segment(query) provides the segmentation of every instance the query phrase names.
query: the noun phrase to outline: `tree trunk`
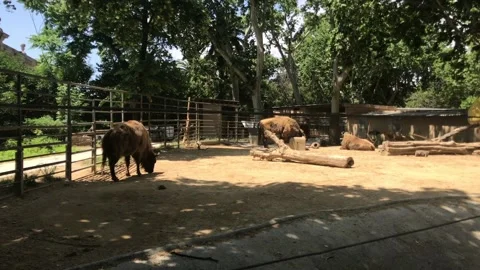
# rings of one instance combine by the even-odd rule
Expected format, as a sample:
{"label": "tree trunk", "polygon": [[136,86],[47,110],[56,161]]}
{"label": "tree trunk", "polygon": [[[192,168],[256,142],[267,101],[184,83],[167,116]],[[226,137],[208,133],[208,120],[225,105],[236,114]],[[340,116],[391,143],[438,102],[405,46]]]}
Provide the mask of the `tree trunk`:
{"label": "tree trunk", "polygon": [[263,32],[259,25],[258,18],[258,5],[257,0],[251,0],[250,3],[251,23],[254,30],[256,40],[257,48],[257,55],[256,72],[255,85],[253,90],[252,99],[254,109],[255,113],[255,120],[260,121],[261,117],[260,113],[261,113],[263,109],[263,105],[261,95],[261,91],[262,75],[264,63],[264,51],[263,36]]}
{"label": "tree trunk", "polygon": [[288,50],[288,59],[285,55],[283,51],[283,48],[280,43],[276,34],[272,32],[272,37],[275,44],[281,56],[283,64],[286,70],[287,74],[288,77],[292,85],[292,87],[295,99],[296,105],[301,105],[303,104],[303,100],[300,94],[300,92],[298,86],[298,80],[296,64],[293,58],[292,54],[292,50]]}
{"label": "tree trunk", "polygon": [[340,92],[345,82],[349,72],[351,68],[349,67],[345,68],[341,74],[338,74],[338,56],[336,56],[334,60],[333,67],[333,86],[331,106],[330,136],[330,143],[333,145],[340,145],[340,114],[339,116],[340,110]]}
{"label": "tree trunk", "polygon": [[240,100],[239,85],[239,80],[235,73],[231,70],[231,74],[232,88],[232,98],[234,101],[238,101]]}
{"label": "tree trunk", "polygon": [[290,65],[291,71],[291,77],[292,75],[291,81],[294,94],[297,105],[303,105],[303,99],[300,93],[300,91],[298,85],[298,72],[296,64],[292,54],[294,52],[289,52]]}
{"label": "tree trunk", "polygon": [[[239,79],[232,67],[229,67],[231,83],[232,83],[232,99],[236,101],[239,101]],[[232,50],[231,46],[225,45],[225,50],[228,54],[229,58],[231,58],[233,54],[233,50]]]}
{"label": "tree trunk", "polygon": [[149,39],[150,29],[150,24],[148,20],[149,16],[150,4],[147,0],[143,0],[142,3],[143,9],[141,17],[141,34],[142,32],[141,41],[141,45],[139,53],[138,61],[140,66],[140,70],[137,79],[138,79],[137,84],[139,89],[142,94],[145,90],[145,73],[147,70],[147,52]]}
{"label": "tree trunk", "polygon": [[350,168],[354,165],[354,161],[352,157],[339,156],[335,155],[329,156],[322,155],[318,155],[314,153],[303,152],[291,149],[281,140],[273,133],[267,130],[266,129],[265,135],[273,140],[279,147],[279,148],[269,152],[264,151],[257,149],[253,149],[250,151],[250,155],[271,161],[271,160],[276,159],[281,159],[294,161],[306,164],[310,164],[326,166],[345,168]]}

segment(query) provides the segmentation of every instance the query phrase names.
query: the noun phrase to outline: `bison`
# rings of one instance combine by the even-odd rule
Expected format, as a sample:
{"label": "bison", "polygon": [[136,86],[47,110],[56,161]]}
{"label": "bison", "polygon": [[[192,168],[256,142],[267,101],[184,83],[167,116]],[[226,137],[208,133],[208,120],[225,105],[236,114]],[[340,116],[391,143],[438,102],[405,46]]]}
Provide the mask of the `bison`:
{"label": "bison", "polygon": [[286,143],[289,143],[290,139],[294,137],[298,137],[305,136],[304,131],[300,127],[296,120],[289,117],[283,116],[275,116],[277,117],[268,118],[261,120],[258,124],[258,136],[259,144],[262,142],[265,148],[268,148],[267,139],[264,134],[265,130],[269,130],[271,132],[275,134]]}
{"label": "bison", "polygon": [[342,140],[340,149],[352,150],[369,151],[375,151],[375,147],[373,143],[372,143],[368,140],[360,138],[357,137],[347,132],[345,132]]}
{"label": "bison", "polygon": [[130,176],[129,168],[130,164],[130,156],[132,156],[136,163],[138,176],[142,175],[140,171],[140,165],[149,173],[153,173],[156,160],[156,156],[153,150],[149,133],[142,123],[134,120],[129,120],[129,121],[118,124],[106,133],[102,140],[103,159],[102,162],[102,173],[104,168],[107,157],[109,161],[110,173],[113,181],[118,183],[119,179],[116,177],[115,170],[115,165],[122,156],[125,157],[125,161],[127,170],[126,175]]}

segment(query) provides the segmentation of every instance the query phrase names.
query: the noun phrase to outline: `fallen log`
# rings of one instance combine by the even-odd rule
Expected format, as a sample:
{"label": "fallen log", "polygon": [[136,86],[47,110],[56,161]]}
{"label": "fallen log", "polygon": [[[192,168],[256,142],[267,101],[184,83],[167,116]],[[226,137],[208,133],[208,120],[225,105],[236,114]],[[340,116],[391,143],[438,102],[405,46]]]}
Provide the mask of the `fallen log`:
{"label": "fallen log", "polygon": [[326,156],[313,153],[294,150],[289,147],[273,133],[267,130],[266,130],[264,135],[271,139],[276,143],[278,147],[277,149],[269,150],[252,149],[249,154],[254,157],[257,157],[271,161],[275,159],[280,159],[298,162],[301,163],[335,167],[346,168],[350,168],[354,165],[354,161],[352,157],[348,157],[335,155],[330,155]]}
{"label": "fallen log", "polygon": [[397,148],[389,148],[389,149],[385,151],[388,155],[415,155],[415,152],[419,150],[424,151],[428,151],[430,155],[436,155],[434,154],[441,155],[467,155],[473,152],[469,151],[465,148],[457,148],[445,147],[437,146],[433,146],[431,147],[419,147]]}
{"label": "fallen log", "polygon": [[443,155],[441,154],[450,155],[467,155],[471,154],[476,150],[480,150],[480,143],[467,143],[443,142],[421,141],[399,142],[393,142],[387,141],[383,143],[383,154],[390,155],[414,155],[417,150],[423,151],[427,151],[431,154],[436,155]]}
{"label": "fallen log", "polygon": [[384,144],[388,142],[388,146],[393,147],[407,147],[428,146],[434,146],[455,147],[459,147],[476,148],[480,149],[480,143],[458,143],[453,141],[445,142],[422,141],[411,141],[401,142],[385,141]]}
{"label": "fallen log", "polygon": [[450,132],[436,138],[432,139],[431,140],[431,141],[436,142],[442,141],[463,131],[473,128],[479,127],[480,125],[480,124],[472,124],[474,125],[470,125],[461,127],[455,129]]}

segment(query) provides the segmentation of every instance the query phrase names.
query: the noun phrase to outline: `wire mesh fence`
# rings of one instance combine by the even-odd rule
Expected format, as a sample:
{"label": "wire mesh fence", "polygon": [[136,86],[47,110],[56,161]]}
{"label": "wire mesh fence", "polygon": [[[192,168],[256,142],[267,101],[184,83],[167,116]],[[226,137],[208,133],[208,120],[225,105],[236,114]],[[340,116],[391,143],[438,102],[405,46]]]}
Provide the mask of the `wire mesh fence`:
{"label": "wire mesh fence", "polygon": [[[258,114],[265,116],[264,112],[256,114],[243,108],[236,101],[196,99],[179,99],[135,93],[70,82],[65,82],[29,74],[0,69],[0,196],[14,192],[17,196],[41,184],[45,185],[60,179],[68,183],[88,173],[95,174],[101,161],[101,141],[105,133],[117,123],[129,120],[137,120],[143,123],[149,132],[154,148],[165,147],[176,148],[192,146],[199,142],[209,141],[216,142],[248,142],[256,144],[257,126],[255,119]],[[310,138],[319,139],[328,137],[329,115],[325,114],[310,115],[298,113],[281,113],[290,116],[309,129]]]}

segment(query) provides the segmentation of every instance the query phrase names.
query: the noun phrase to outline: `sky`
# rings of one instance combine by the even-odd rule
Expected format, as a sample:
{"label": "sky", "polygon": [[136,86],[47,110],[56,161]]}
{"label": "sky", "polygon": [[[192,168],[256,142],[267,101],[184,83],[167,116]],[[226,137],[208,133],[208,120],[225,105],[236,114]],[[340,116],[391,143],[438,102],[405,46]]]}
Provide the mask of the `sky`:
{"label": "sky", "polygon": [[[12,0],[17,10],[8,11],[2,6],[0,6],[0,28],[2,28],[5,33],[9,34],[9,38],[4,41],[4,43],[20,51],[20,46],[22,43],[26,44],[26,54],[38,60],[42,52],[40,49],[33,48],[29,38],[39,32],[43,26],[43,16],[39,14],[36,14],[25,9],[23,5],[16,0]],[[88,63],[95,68],[97,63],[101,62],[96,50],[93,53],[89,55]],[[173,58],[179,60],[183,58],[181,51],[173,48],[170,52]],[[277,57],[279,57],[278,50],[273,49],[272,54]],[[306,0],[297,0],[299,5],[304,5]]]}

